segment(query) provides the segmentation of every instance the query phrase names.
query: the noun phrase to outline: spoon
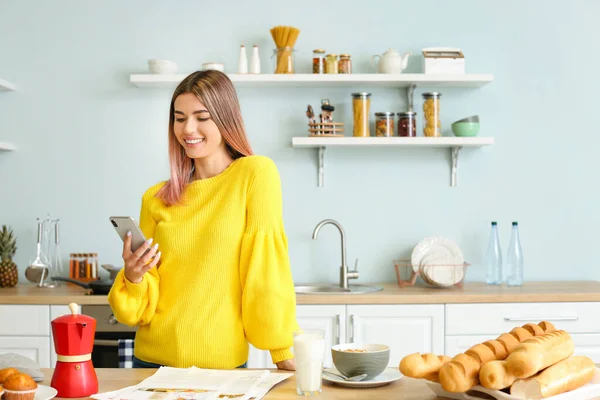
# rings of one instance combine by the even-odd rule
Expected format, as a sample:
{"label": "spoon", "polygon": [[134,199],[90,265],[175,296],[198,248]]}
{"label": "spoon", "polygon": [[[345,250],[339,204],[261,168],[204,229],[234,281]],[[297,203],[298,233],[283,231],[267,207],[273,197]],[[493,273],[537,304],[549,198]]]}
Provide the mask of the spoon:
{"label": "spoon", "polygon": [[338,374],[327,371],[324,370],[323,373],[337,377],[342,379],[346,381],[350,381],[355,382],[361,381],[368,376],[366,375],[368,374],[361,374],[356,376],[350,377],[346,377],[340,374]]}

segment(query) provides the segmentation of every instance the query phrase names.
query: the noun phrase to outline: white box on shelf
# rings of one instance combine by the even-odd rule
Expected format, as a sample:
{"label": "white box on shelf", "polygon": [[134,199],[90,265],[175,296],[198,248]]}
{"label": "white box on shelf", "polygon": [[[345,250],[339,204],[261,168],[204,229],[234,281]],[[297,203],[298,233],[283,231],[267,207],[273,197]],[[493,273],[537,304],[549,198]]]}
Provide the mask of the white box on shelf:
{"label": "white box on shelf", "polygon": [[461,50],[457,48],[435,47],[422,49],[423,59],[423,73],[428,74],[465,74],[465,59]]}

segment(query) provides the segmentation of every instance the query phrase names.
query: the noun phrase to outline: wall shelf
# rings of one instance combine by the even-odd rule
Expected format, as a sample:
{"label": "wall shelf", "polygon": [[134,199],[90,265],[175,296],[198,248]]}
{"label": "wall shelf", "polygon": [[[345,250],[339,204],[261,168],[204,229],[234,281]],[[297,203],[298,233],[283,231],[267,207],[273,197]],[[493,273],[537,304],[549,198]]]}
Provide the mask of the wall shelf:
{"label": "wall shelf", "polygon": [[484,137],[416,137],[412,138],[404,137],[368,137],[364,138],[356,137],[325,137],[321,138],[309,137],[292,137],[292,147],[297,148],[318,148],[318,187],[324,187],[324,158],[326,147],[394,147],[417,148],[446,148],[450,149],[452,158],[451,173],[451,186],[455,187],[457,183],[458,158],[459,152],[463,147],[470,148],[477,148],[494,144],[494,138]]}
{"label": "wall shelf", "polygon": [[0,78],[0,92],[3,91],[14,91],[16,88],[17,87],[13,84],[7,81]]}
{"label": "wall shelf", "polygon": [[15,145],[10,143],[2,142],[0,142],[0,151],[14,151],[17,149]]}
{"label": "wall shelf", "polygon": [[[362,86],[396,88],[408,88],[412,86],[431,87],[480,87],[493,81],[493,74],[432,75],[428,74],[373,74],[229,74],[228,76],[237,87],[267,87],[357,87]],[[188,74],[131,74],[130,81],[134,86],[142,88],[175,88],[179,82],[185,78]]]}

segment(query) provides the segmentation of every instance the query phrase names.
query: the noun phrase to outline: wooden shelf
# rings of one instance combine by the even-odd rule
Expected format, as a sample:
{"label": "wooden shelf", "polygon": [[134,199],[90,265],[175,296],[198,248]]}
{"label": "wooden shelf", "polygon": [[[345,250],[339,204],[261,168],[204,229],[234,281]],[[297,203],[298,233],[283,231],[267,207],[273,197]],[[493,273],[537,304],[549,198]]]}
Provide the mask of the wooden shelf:
{"label": "wooden shelf", "polygon": [[7,81],[0,78],[0,91],[14,91],[16,88],[17,87],[13,84]]}
{"label": "wooden shelf", "polygon": [[470,148],[474,148],[492,145],[494,144],[494,138],[486,137],[371,137],[325,137],[321,138],[311,137],[292,137],[292,147],[297,148],[314,148],[318,149],[318,187],[324,187],[324,155],[327,147],[378,147],[433,148],[447,148],[451,150],[452,163],[451,170],[451,186],[455,187],[457,183],[458,158],[459,152],[463,147]]}
{"label": "wooden shelf", "polygon": [[[374,74],[229,74],[228,76],[237,87],[250,87],[254,86],[261,87],[269,86],[276,87],[358,87],[362,86],[375,87],[408,88],[414,85],[418,87],[480,87],[493,81],[493,74],[465,74],[443,75],[417,74]],[[187,76],[187,74],[131,74],[130,81],[134,86],[142,88],[173,88]]]}
{"label": "wooden shelf", "polygon": [[17,149],[15,145],[10,143],[2,142],[0,142],[0,151],[14,151]]}

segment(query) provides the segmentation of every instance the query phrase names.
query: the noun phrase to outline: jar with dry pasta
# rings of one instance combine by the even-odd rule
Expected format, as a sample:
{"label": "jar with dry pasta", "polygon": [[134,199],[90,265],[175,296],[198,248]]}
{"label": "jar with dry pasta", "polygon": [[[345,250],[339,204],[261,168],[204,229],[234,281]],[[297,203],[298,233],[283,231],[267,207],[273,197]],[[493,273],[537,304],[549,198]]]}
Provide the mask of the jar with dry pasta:
{"label": "jar with dry pasta", "polygon": [[353,137],[370,137],[369,123],[370,103],[371,93],[363,92],[352,94],[353,100]]}
{"label": "jar with dry pasta", "polygon": [[394,135],[394,112],[375,112],[376,119],[375,126],[376,127],[375,132],[375,136],[380,137],[389,137]]}
{"label": "jar with dry pasta", "polygon": [[423,93],[423,113],[424,111],[423,132],[424,136],[429,137],[441,137],[441,123],[439,114],[440,112],[440,99],[441,93],[436,92]]}
{"label": "jar with dry pasta", "polygon": [[416,137],[416,113],[412,111],[408,111],[406,112],[402,112],[398,113],[398,136],[403,137]]}

